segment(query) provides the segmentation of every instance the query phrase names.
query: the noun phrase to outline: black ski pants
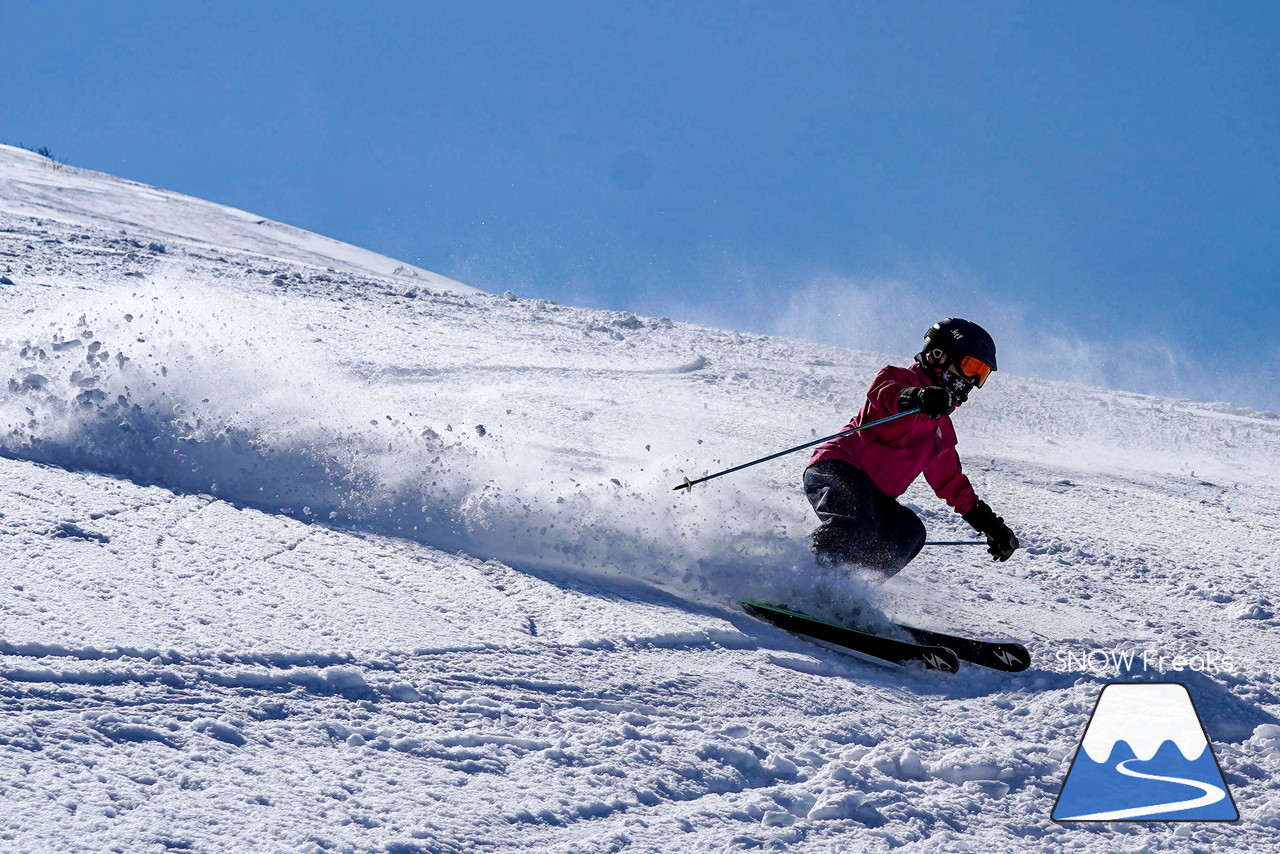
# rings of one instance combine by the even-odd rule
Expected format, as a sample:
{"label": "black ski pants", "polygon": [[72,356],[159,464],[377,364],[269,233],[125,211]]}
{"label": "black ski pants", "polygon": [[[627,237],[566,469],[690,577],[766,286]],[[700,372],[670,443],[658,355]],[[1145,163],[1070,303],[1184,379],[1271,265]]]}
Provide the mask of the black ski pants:
{"label": "black ski pants", "polygon": [[812,534],[812,548],[819,561],[829,566],[850,563],[878,570],[888,578],[903,569],[922,549],[926,535],[925,525],[914,512],[878,490],[864,472],[849,463],[838,460],[822,460],[809,467],[804,473],[804,486],[807,497],[822,523]]}

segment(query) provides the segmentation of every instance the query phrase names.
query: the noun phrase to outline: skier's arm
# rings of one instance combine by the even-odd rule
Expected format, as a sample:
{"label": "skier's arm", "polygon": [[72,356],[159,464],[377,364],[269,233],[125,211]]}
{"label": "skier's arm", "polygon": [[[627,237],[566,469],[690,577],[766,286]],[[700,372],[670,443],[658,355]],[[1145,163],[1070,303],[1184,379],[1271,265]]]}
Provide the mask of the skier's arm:
{"label": "skier's arm", "polygon": [[937,418],[951,411],[953,400],[948,389],[937,386],[918,387],[909,382],[904,382],[902,377],[907,371],[890,366],[881,370],[873,381],[867,393],[867,402],[863,411],[863,422],[901,413],[911,409],[919,409],[930,418]]}
{"label": "skier's arm", "polygon": [[896,414],[900,411],[899,403],[901,395],[909,386],[893,378],[888,369],[882,369],[873,381],[867,393],[867,413],[875,418]]}
{"label": "skier's arm", "polygon": [[924,471],[926,480],[940,498],[945,501],[958,513],[963,514],[969,512],[978,502],[978,498],[968,478],[963,472],[955,447],[943,450]]}
{"label": "skier's arm", "polygon": [[963,473],[958,454],[953,446],[943,451],[925,471],[926,479],[938,495],[957,511],[972,526],[986,537],[989,552],[995,560],[1006,561],[1020,545],[1016,536],[1000,517],[983,501],[978,499],[969,480]]}
{"label": "skier's arm", "polygon": [[1006,561],[1020,545],[1016,536],[1000,517],[983,501],[979,500],[974,508],[963,515],[964,519],[978,531],[986,536],[989,552],[995,560]]}

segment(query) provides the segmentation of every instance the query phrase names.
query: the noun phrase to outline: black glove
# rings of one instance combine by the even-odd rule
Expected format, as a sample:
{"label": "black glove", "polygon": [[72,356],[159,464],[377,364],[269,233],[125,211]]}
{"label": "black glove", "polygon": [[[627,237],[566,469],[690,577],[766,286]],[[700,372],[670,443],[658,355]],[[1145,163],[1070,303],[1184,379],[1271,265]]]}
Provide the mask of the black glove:
{"label": "black glove", "polygon": [[961,517],[987,538],[988,550],[995,560],[1006,561],[1020,545],[1017,538],[1001,517],[997,516],[993,510],[984,502],[979,500],[976,506]]}
{"label": "black glove", "polygon": [[905,411],[910,409],[919,408],[923,414],[932,419],[936,419],[950,412],[954,401],[950,390],[942,386],[909,387],[899,395],[899,411]]}

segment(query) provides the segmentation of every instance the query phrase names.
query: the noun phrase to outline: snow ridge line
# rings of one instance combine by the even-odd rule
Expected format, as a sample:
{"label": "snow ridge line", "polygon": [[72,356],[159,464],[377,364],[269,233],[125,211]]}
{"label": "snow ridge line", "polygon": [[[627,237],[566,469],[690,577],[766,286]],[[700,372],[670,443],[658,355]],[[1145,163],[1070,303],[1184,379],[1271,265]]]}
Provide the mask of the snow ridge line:
{"label": "snow ridge line", "polygon": [[366,381],[383,380],[404,383],[470,373],[483,374],[514,374],[525,376],[536,374],[548,374],[559,377],[572,374],[591,376],[618,376],[641,375],[662,376],[694,373],[710,365],[710,360],[703,356],[697,356],[692,360],[669,366],[625,368],[598,366],[532,365],[504,364],[473,364],[442,366],[383,366],[347,363],[343,366]]}
{"label": "snow ridge line", "polygon": [[[51,666],[0,666],[0,678],[13,682],[74,684],[95,686],[160,683],[173,688],[189,687],[198,682],[224,687],[286,692],[301,687],[313,694],[334,694],[356,700],[381,696],[395,700],[420,700],[431,696],[400,681],[379,687],[368,683],[365,673],[399,674],[406,659],[459,652],[471,654],[523,652],[510,649],[423,649],[408,653],[390,653],[386,659],[359,660],[349,653],[261,653],[196,656],[172,650],[121,648],[70,647],[46,643],[13,643],[0,640],[0,656],[41,659],[66,658],[84,662],[125,662],[133,658],[163,668],[150,670],[127,666],[120,669],[61,669]],[[549,649],[607,652],[651,648],[684,651],[721,648],[749,650],[759,646],[747,636],[731,632],[704,632],[647,638],[633,637],[620,644],[605,640],[583,642],[569,646],[536,643],[534,653],[544,653]],[[454,674],[432,682],[438,686],[446,684],[483,684],[555,695],[580,693],[580,685],[527,678]],[[228,672],[219,665],[268,667],[272,672],[248,671]],[[592,697],[586,703],[605,702]]]}
{"label": "snow ridge line", "polygon": [[176,689],[193,688],[199,682],[225,688],[278,692],[288,692],[301,688],[312,694],[342,696],[352,700],[381,698],[390,699],[422,699],[423,695],[391,686],[383,691],[369,684],[360,670],[352,667],[299,668],[269,673],[246,671],[229,673],[200,666],[185,666],[181,669],[166,669],[149,672],[135,669],[109,670],[58,670],[35,667],[0,667],[0,679],[15,683],[62,684],[93,686],[107,686],[131,684],[159,684]]}
{"label": "snow ridge line", "polygon": [[383,662],[358,662],[350,653],[310,653],[290,652],[237,654],[225,652],[210,656],[195,656],[172,650],[142,649],[127,647],[98,648],[92,647],[70,647],[60,644],[34,642],[14,643],[0,639],[0,655],[40,658],[53,657],[78,659],[84,661],[115,661],[127,658],[134,658],[165,665],[208,665],[218,663],[255,665],[286,669],[304,667],[328,667],[344,665],[357,665],[371,669],[395,670],[394,666]]}

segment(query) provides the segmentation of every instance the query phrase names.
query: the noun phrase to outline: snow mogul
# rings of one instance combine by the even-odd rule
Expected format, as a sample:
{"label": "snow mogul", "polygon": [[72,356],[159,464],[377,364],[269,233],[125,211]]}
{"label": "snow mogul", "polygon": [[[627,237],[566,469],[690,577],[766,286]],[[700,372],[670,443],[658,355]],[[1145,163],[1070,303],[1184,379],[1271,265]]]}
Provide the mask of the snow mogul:
{"label": "snow mogul", "polygon": [[910,367],[885,366],[873,380],[862,409],[848,425],[849,429],[916,408],[920,412],[825,442],[816,448],[804,473],[804,491],[822,524],[812,534],[812,550],[820,563],[829,566],[856,564],[890,577],[902,570],[920,551],[926,538],[925,526],[915,512],[896,501],[922,473],[937,495],[985,538],[993,560],[1006,561],[1020,545],[1013,531],[976,493],[962,469],[951,415],[996,369],[996,349],[992,337],[980,326],[965,319],[949,318],[934,324],[924,335],[924,346]]}

